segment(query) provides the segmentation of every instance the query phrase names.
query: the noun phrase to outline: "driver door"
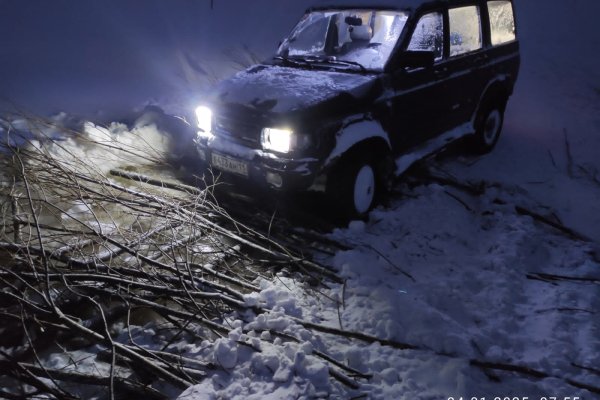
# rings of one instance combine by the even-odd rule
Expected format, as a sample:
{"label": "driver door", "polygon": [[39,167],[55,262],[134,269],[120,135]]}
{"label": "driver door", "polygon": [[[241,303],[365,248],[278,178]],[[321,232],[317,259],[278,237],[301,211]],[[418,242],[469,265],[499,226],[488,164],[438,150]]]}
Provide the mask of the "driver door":
{"label": "driver door", "polygon": [[393,74],[392,83],[394,94],[392,109],[392,117],[394,121],[396,147],[401,152],[412,149],[439,135],[448,128],[447,123],[451,106],[451,95],[447,81],[449,72],[444,60],[445,55],[444,48],[445,40],[444,27],[445,23],[444,12],[440,10],[422,15],[416,25],[406,50],[413,51],[433,51],[435,55],[435,62],[433,66],[422,68],[401,68]]}

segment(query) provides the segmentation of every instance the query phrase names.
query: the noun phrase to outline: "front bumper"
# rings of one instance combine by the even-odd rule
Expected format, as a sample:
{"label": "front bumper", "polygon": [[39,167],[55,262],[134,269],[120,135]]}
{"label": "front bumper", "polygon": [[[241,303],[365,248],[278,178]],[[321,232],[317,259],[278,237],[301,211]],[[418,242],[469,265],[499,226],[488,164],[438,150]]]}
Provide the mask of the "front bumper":
{"label": "front bumper", "polygon": [[283,158],[261,150],[253,149],[231,142],[215,138],[215,140],[196,140],[196,149],[202,163],[227,176],[234,176],[239,181],[246,182],[251,185],[279,191],[304,191],[311,190],[318,191],[323,190],[318,183],[321,164],[316,158],[301,158],[295,159]]}

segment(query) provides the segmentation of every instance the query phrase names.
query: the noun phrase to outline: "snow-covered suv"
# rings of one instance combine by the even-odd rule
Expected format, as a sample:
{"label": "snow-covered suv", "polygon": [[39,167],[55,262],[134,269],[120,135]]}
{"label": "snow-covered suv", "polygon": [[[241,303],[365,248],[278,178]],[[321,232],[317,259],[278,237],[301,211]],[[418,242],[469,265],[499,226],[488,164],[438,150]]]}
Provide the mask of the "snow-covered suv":
{"label": "snow-covered suv", "polygon": [[220,83],[196,111],[199,131],[195,140],[201,160],[216,169],[275,190],[298,191],[325,191],[346,216],[362,216],[372,208],[378,191],[386,187],[392,176],[402,174],[412,163],[441,149],[454,140],[469,135],[473,147],[486,153],[495,146],[502,128],[504,111],[518,75],[520,60],[512,0],[381,0],[375,8],[365,0],[328,1],[309,9],[282,44],[273,59],[250,68]]}

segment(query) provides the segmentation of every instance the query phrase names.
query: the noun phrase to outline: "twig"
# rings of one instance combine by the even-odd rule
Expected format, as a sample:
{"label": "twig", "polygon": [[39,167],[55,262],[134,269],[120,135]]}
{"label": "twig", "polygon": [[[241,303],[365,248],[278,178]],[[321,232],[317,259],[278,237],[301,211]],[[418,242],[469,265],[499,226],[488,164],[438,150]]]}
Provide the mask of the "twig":
{"label": "twig", "polygon": [[444,194],[445,193],[452,198],[462,205],[467,211],[472,212],[473,212],[473,210],[466,202],[456,195],[447,190],[444,190]]}
{"label": "twig", "polygon": [[15,243],[21,243],[21,225],[19,222],[20,207],[17,199],[13,194],[10,199],[11,199],[11,208],[13,219],[13,239]]}
{"label": "twig", "polygon": [[586,366],[573,362],[572,361],[571,365],[577,368],[585,370],[593,373],[600,376],[600,369],[588,366]]}
{"label": "twig", "polygon": [[410,274],[402,269],[396,265],[386,256],[380,251],[374,247],[369,244],[362,244],[362,246],[367,248],[373,251],[379,255],[382,258],[391,266],[396,270],[413,281],[414,282],[416,282],[415,278]]}
{"label": "twig", "polygon": [[554,378],[559,379],[575,387],[587,390],[593,393],[600,394],[600,387],[591,385],[568,378],[561,377],[528,367],[524,366],[503,363],[499,363],[476,360],[471,360],[470,364],[485,369],[489,369],[500,370],[508,372],[514,372],[523,375],[540,379],[549,378]]}
{"label": "twig", "polygon": [[528,279],[539,280],[550,282],[561,281],[566,281],[586,283],[591,283],[600,284],[600,278],[582,277],[578,277],[559,275],[544,273],[528,273],[526,276]]}
{"label": "twig", "polygon": [[571,151],[570,143],[568,139],[568,132],[566,128],[563,131],[564,136],[565,148],[566,155],[567,161],[567,171],[568,175],[570,178],[574,178],[574,166],[573,157]]}

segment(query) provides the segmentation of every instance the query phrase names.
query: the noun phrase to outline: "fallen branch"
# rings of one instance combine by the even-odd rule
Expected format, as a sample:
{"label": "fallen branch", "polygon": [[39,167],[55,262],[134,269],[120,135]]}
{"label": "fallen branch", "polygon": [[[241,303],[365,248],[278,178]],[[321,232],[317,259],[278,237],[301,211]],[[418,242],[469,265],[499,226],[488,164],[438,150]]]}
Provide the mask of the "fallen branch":
{"label": "fallen branch", "polygon": [[519,205],[515,206],[515,210],[519,215],[523,215],[528,216],[539,222],[552,227],[558,230],[573,239],[586,242],[593,242],[591,239],[579,233],[574,230],[534,212],[523,207]]}
{"label": "fallen branch", "polygon": [[[66,369],[62,369],[42,368],[33,364],[23,363],[18,363],[18,369],[25,373],[42,378],[50,378],[59,381],[88,385],[99,386],[108,386],[110,377],[108,376],[89,374]],[[142,396],[146,398],[160,400],[168,399],[169,397],[147,385],[144,385],[123,377],[115,376],[114,381],[116,389],[122,394],[126,393],[130,396]],[[15,370],[15,365],[10,362],[0,360],[0,369],[4,371]]]}
{"label": "fallen branch", "polygon": [[588,366],[585,366],[574,362],[570,364],[577,368],[582,369],[600,376],[600,369]]}
{"label": "fallen branch", "polygon": [[470,360],[471,365],[486,369],[500,370],[502,371],[518,373],[518,374],[532,377],[540,379],[551,378],[562,380],[570,385],[578,388],[587,390],[593,393],[600,394],[600,387],[591,385],[568,378],[556,376],[539,370],[524,366],[510,364],[490,362],[478,360]]}
{"label": "fallen branch", "polygon": [[600,278],[578,277],[559,275],[544,273],[529,273],[525,276],[529,279],[546,281],[547,282],[565,281],[576,282],[589,283],[600,284]]}
{"label": "fallen branch", "polygon": [[[413,276],[396,265],[386,256],[380,251],[374,247],[368,244],[362,244],[362,246],[367,248],[373,251],[379,255],[382,258],[394,269],[410,279],[411,281],[416,282],[415,278]],[[344,283],[345,285],[345,280]]]}
{"label": "fallen branch", "polygon": [[171,189],[183,192],[192,195],[203,195],[207,192],[196,187],[190,186],[175,182],[170,182],[158,179],[155,179],[148,176],[137,173],[127,171],[120,169],[113,169],[108,172],[112,175],[117,176],[123,178],[164,188]]}

